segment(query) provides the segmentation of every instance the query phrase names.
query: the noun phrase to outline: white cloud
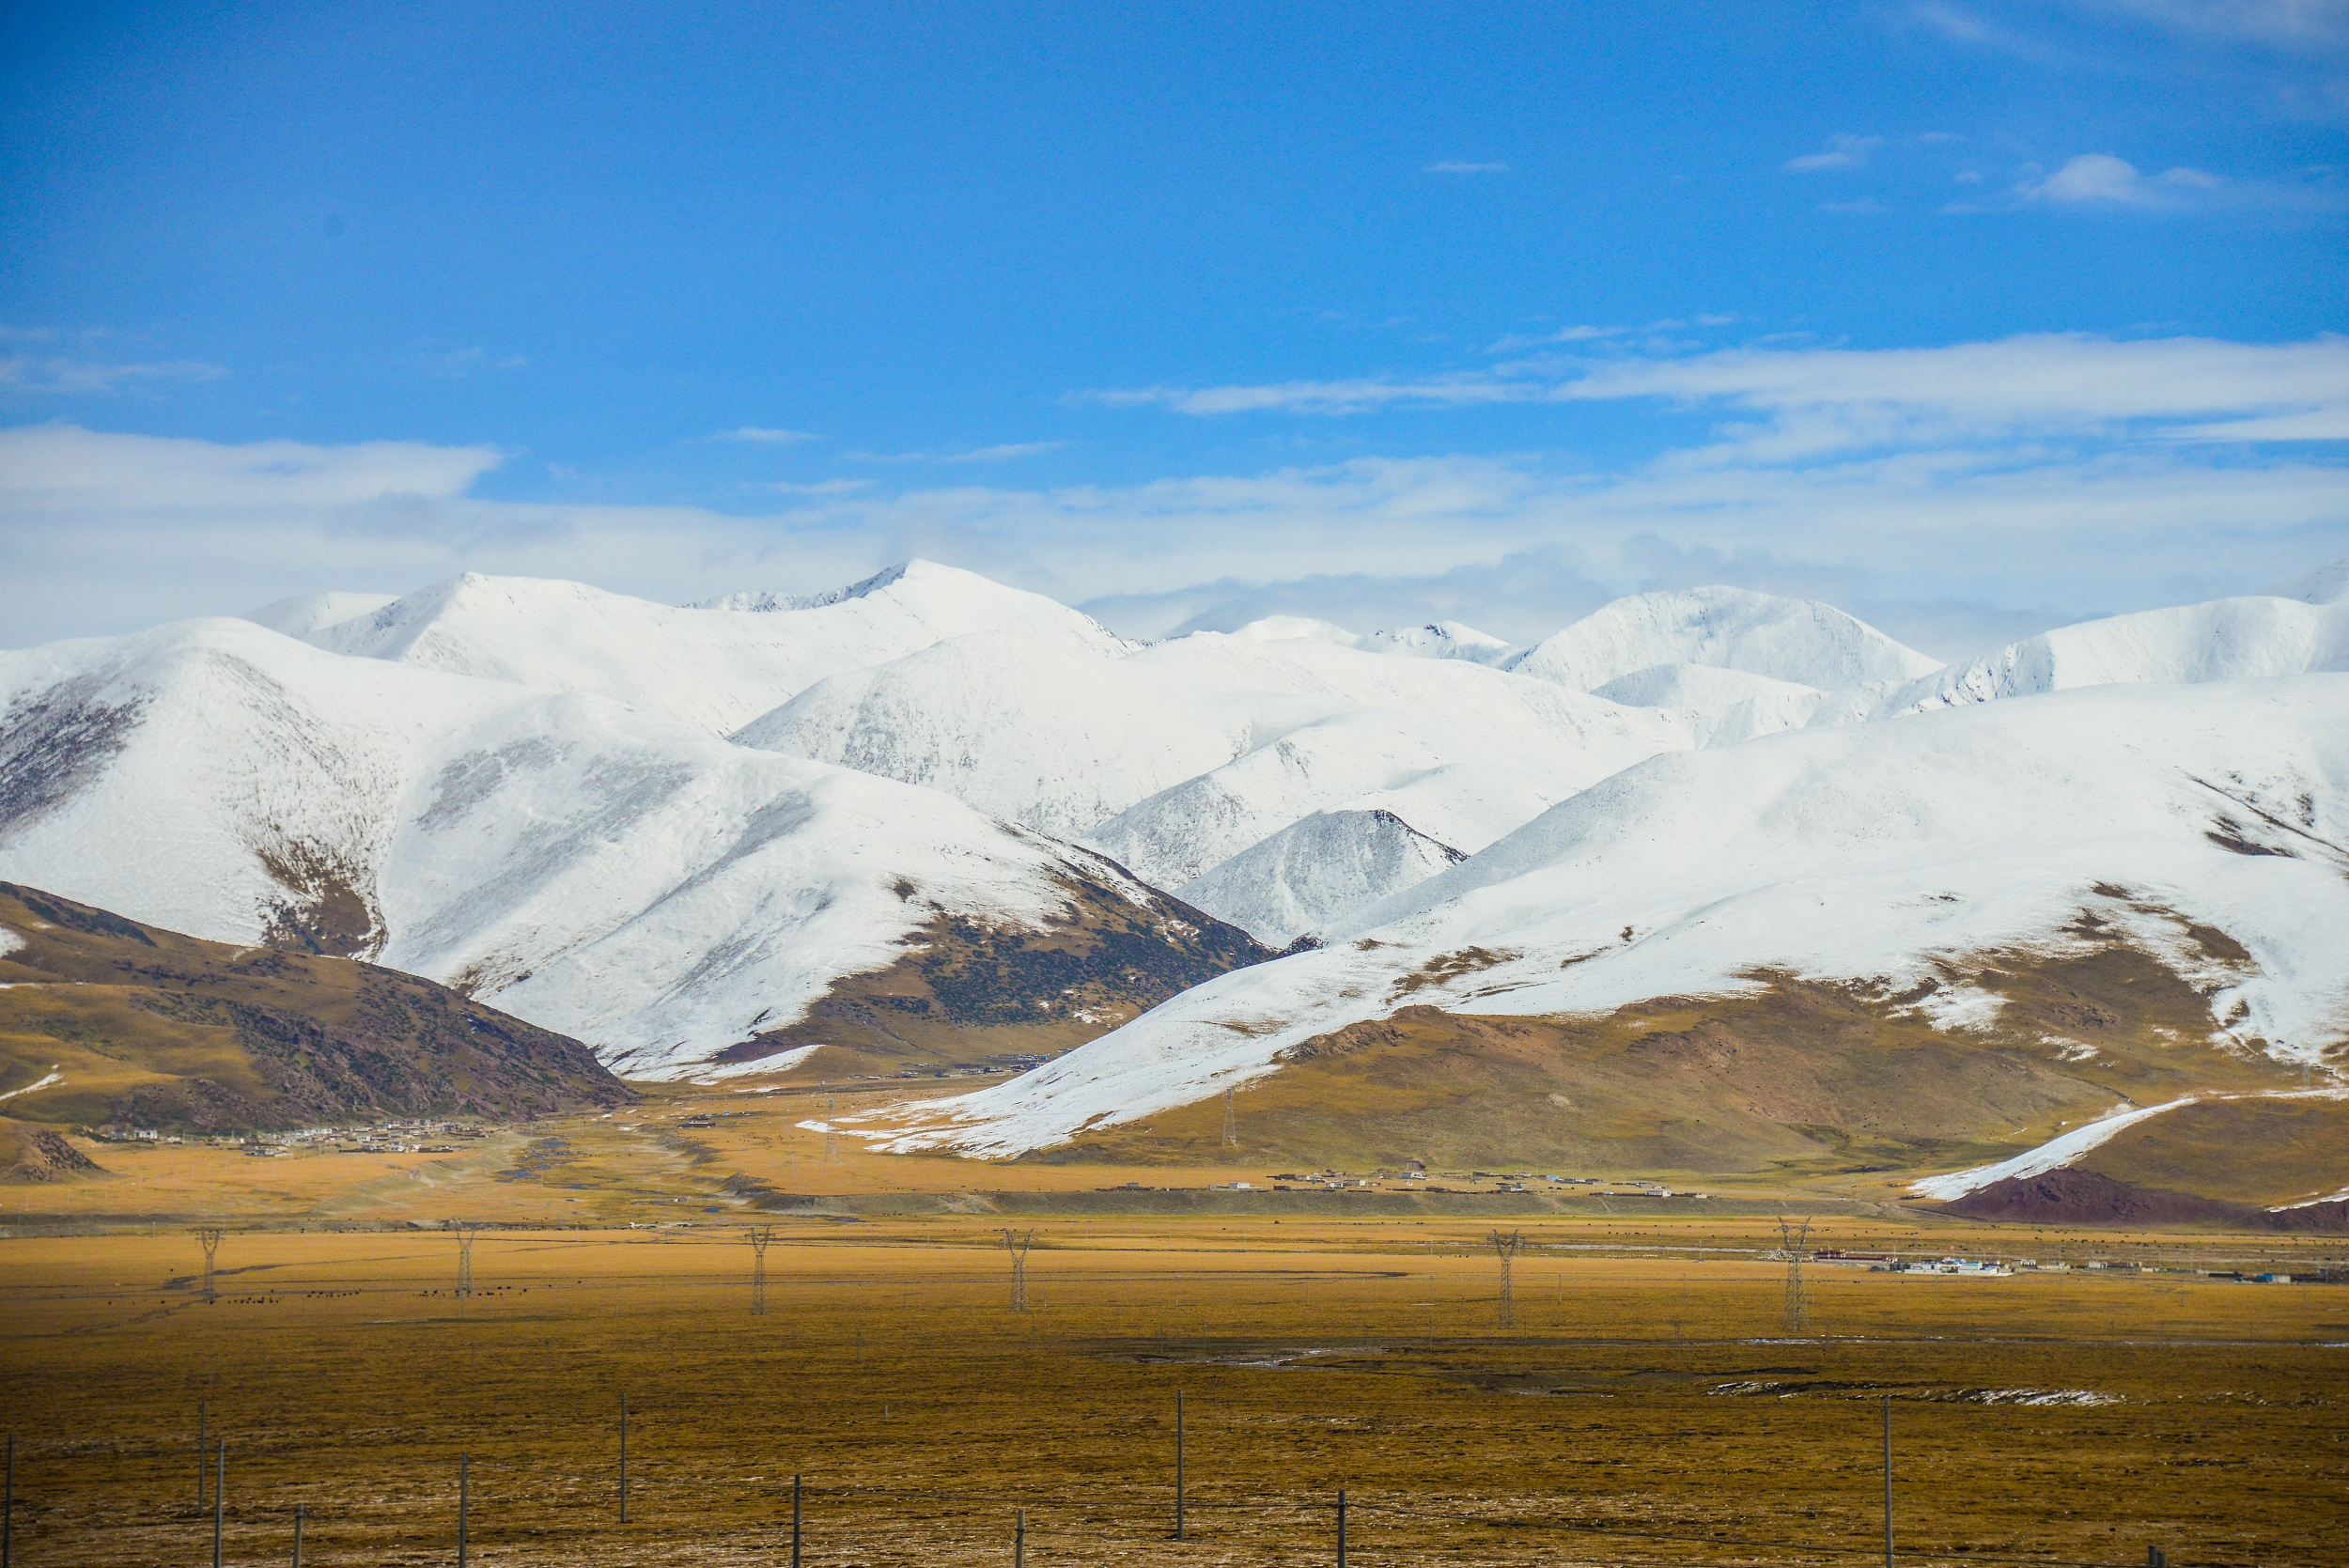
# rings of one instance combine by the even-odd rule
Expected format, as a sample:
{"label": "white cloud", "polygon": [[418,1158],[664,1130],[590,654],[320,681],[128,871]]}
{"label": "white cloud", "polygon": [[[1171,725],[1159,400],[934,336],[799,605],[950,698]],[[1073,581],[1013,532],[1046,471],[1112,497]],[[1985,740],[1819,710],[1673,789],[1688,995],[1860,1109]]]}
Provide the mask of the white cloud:
{"label": "white cloud", "polygon": [[1425,166],[1423,172],[1452,175],[1468,175],[1508,172],[1511,166],[1504,163],[1480,163],[1456,160],[1445,160]]}
{"label": "white cloud", "polygon": [[1828,150],[1789,159],[1781,167],[1791,172],[1813,172],[1858,168],[1864,165],[1871,151],[1884,143],[1884,137],[1840,134],[1830,138]]}
{"label": "white cloud", "polygon": [[[33,394],[75,395],[115,393],[139,385],[164,381],[199,382],[226,376],[225,367],[202,362],[185,361],[119,364],[59,355],[0,355],[0,388]],[[36,340],[44,334],[19,333],[9,334]]]}
{"label": "white cloud", "polygon": [[575,578],[673,602],[744,588],[817,590],[918,551],[1074,601],[1097,602],[1125,630],[1146,634],[1280,610],[1363,625],[1450,615],[1515,638],[1543,634],[1608,595],[1656,583],[1722,580],[1829,598],[1938,652],[1953,653],[2073,615],[2255,589],[2349,552],[2343,463],[2320,444],[2349,431],[2349,338],[2275,345],[2033,335],[1933,349],[1877,350],[1764,346],[1675,357],[1532,360],[1456,380],[1296,383],[1248,407],[1322,412],[1432,385],[1468,398],[1541,400],[1563,417],[1590,401],[1713,422],[1710,434],[1671,437],[1648,458],[1595,467],[1544,454],[1378,458],[1105,486],[786,486],[772,515],[742,517],[689,506],[589,506],[480,500],[470,491],[500,460],[494,449],[381,442],[334,448],[280,441],[232,446],[39,425],[0,434],[0,620],[13,642],[116,629],[332,587],[405,590],[464,569]]}
{"label": "white cloud", "polygon": [[704,439],[714,442],[731,442],[768,444],[792,444],[823,439],[815,433],[785,428],[773,428],[744,426],[731,430],[717,432]]}
{"label": "white cloud", "polygon": [[2156,177],[2144,177],[2129,163],[2112,155],[2091,153],[2075,156],[2051,174],[2027,177],[2016,188],[2020,198],[2033,204],[2164,211],[2182,210],[2204,201],[2224,184],[2217,177],[2197,169],[2177,166]]}
{"label": "white cloud", "polygon": [[[1366,380],[1094,394],[1110,404],[1154,404],[1200,417],[1254,411],[1336,416],[1396,406],[1429,407],[1653,399],[1687,407],[1720,405],[1733,420],[1719,431],[1726,448],[1774,461],[1841,451],[2042,435],[2113,434],[2154,421],[2281,415],[2349,406],[2349,338],[2328,335],[2299,344],[2262,345],[2193,338],[2119,341],[2082,334],[2037,334],[1939,348],[1875,350],[1748,348],[1686,356],[1598,360],[1560,355],[1504,363],[1492,370],[1402,380]],[[1718,445],[1688,454],[1691,460],[1723,449]]]}

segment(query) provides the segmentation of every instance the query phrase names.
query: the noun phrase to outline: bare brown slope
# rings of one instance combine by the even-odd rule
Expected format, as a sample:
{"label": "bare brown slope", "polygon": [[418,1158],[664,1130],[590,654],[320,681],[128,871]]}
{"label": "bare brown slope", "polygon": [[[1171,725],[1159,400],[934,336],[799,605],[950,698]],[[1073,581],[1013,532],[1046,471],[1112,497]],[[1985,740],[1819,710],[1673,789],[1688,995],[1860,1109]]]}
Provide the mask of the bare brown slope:
{"label": "bare brown slope", "polygon": [[1173,996],[1217,975],[1273,956],[1245,933],[1161,893],[1139,906],[1114,888],[1072,875],[1061,880],[1068,903],[1039,930],[998,927],[941,911],[905,939],[906,955],[879,971],[844,977],[798,1023],[763,1032],[721,1053],[722,1062],[752,1062],[808,1044],[832,1048],[805,1063],[806,1076],[892,1070],[913,1062],[950,1064],[1017,1053],[1050,1053],[1094,1039]]}
{"label": "bare brown slope", "polygon": [[[2003,1158],[2120,1101],[2152,1103],[2200,1089],[2276,1090],[2297,1080],[2274,1063],[2215,1048],[2204,997],[2152,958],[2116,943],[2065,958],[2004,955],[1973,978],[2008,999],[1999,1027],[1987,1032],[1944,1032],[1910,1008],[1917,998],[1778,976],[1741,997],[1658,998],[1590,1019],[1463,1016],[1423,1005],[1317,1037],[1294,1051],[1281,1071],[1239,1092],[1236,1103],[1241,1154],[1249,1159],[1361,1168],[1423,1159],[1432,1165],[1588,1172],[1762,1172],[1796,1177],[1938,1170]],[[1041,1159],[1224,1160],[1220,1097],[1029,1157]]]}
{"label": "bare brown slope", "polygon": [[385,1114],[466,1114],[509,1119],[590,1106],[626,1104],[634,1097],[580,1042],[527,1024],[430,982],[345,958],[233,947],[161,930],[29,888],[0,882],[0,924],[23,943],[0,955],[0,1093],[24,1089],[54,1074],[58,1081],[4,1101],[8,1114],[46,1124],[121,1122],[158,1127],[258,1130]]}

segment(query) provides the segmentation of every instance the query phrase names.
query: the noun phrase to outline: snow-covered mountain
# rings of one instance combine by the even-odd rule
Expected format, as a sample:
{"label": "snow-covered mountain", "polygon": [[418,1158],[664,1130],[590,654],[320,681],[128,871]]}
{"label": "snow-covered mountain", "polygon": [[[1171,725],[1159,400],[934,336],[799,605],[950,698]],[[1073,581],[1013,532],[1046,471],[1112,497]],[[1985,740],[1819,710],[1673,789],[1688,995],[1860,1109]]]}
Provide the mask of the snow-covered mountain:
{"label": "snow-covered mountain", "polygon": [[[1298,862],[1274,854],[1211,880],[1217,867],[1315,814],[1388,813],[1415,833],[1463,853],[1482,847],[1539,811],[1644,755],[1691,743],[1685,722],[1458,660],[1388,657],[1314,637],[1278,640],[1201,633],[1130,652],[1088,652],[1062,643],[996,635],[957,638],[888,662],[830,677],[736,734],[737,743],[851,767],[942,790],[995,815],[1099,848],[1147,880],[1241,925],[1274,907],[1290,911],[1272,925],[1250,928],[1262,939],[1294,937],[1293,920],[1334,917],[1346,877],[1273,889],[1262,876]],[[1381,892],[1416,859],[1371,855]]]}
{"label": "snow-covered mountain", "polygon": [[[1868,724],[1812,729],[1648,759],[1573,797],[1495,846],[1361,914],[1323,948],[1221,977],[1025,1078],[890,1126],[888,1146],[1008,1154],[1143,1119],[1284,1070],[1314,1044],[1414,1008],[1467,1018],[1606,1017],[1675,997],[1757,995],[1797,982],[1853,989],[1953,1039],[1997,1031],[2029,971],[2092,954],[2129,953],[2145,961],[2143,986],[2177,995],[2163,1050],[2201,1035],[2218,1048],[2167,1072],[2220,1071],[2244,1052],[2310,1063],[2349,1037],[2349,675],[2188,686],[2115,685],[1974,705]],[[2097,1007],[2036,1015],[2022,1032],[2068,1060],[2098,1055]]]}
{"label": "snow-covered mountain", "polygon": [[1614,601],[1536,644],[1511,667],[1522,674],[1587,692],[1659,667],[1692,665],[1744,673],[1828,691],[1917,679],[1937,669],[1939,663],[1831,606],[1725,586],[1636,595]]}
{"label": "snow-covered mountain", "polygon": [[1517,645],[1456,621],[1431,622],[1418,627],[1360,634],[1325,620],[1283,615],[1263,618],[1241,627],[1230,635],[1243,640],[1271,642],[1313,640],[1372,652],[1416,658],[1459,659],[1505,668],[1526,651]]}
{"label": "snow-covered mountain", "polygon": [[[739,747],[612,701],[324,651],[241,620],[180,622],[126,640],[64,644],[0,657],[0,876],[215,941],[287,943],[353,955],[450,984],[524,1019],[584,1040],[623,1072],[656,1076],[756,1054],[849,976],[901,972],[900,1011],[929,1014],[921,976],[1002,932],[1051,948],[1060,966],[1013,1001],[1022,1020],[1124,1017],[1248,954],[1248,943],[1142,886],[1100,858],[998,823],[942,795],[865,773]],[[1086,969],[1103,940],[1119,949],[1109,978]]]}
{"label": "snow-covered mountain", "polygon": [[2251,597],[2119,615],[2064,627],[2011,644],[1983,658],[1948,667],[1888,696],[1883,710],[1897,714],[2095,685],[2194,683],[2269,677],[2310,672],[2349,670],[2349,602],[2308,602],[2281,597]]}
{"label": "snow-covered mountain", "polygon": [[367,596],[326,595],[275,604],[248,617],[332,651],[554,691],[594,693],[717,734],[729,732],[827,675],[899,657],[948,638],[978,632],[1009,632],[1110,655],[1129,646],[1088,617],[1041,596],[1004,587],[972,573],[917,559],[836,592],[799,599],[739,595],[746,608],[680,608],[652,603],[572,582],[463,574],[397,599],[366,603]]}

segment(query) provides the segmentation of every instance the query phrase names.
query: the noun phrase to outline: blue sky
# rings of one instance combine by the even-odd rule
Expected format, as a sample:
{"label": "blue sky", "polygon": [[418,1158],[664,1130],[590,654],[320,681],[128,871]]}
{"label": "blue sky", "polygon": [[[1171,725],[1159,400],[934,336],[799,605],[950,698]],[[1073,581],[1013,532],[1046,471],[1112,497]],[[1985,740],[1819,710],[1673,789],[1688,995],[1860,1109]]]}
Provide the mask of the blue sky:
{"label": "blue sky", "polygon": [[1781,5],[842,6],[17,5],[6,14],[0,299],[0,642],[108,631],[330,586],[400,591],[464,568],[573,577],[657,598],[827,585],[916,551],[1085,603],[1143,635],[1283,610],[1373,626],[1444,614],[1533,636],[1627,589],[1717,580],[1829,598],[1948,654],[2084,613],[2249,590],[2349,551],[2349,4],[2310,0]]}

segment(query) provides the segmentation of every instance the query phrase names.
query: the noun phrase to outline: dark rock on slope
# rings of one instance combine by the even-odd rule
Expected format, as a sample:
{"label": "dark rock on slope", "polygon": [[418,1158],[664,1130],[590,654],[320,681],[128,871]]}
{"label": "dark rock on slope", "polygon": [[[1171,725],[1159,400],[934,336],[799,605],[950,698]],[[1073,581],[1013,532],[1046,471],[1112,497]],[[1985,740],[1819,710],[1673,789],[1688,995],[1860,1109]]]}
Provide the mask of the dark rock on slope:
{"label": "dark rock on slope", "polygon": [[387,1115],[448,1114],[506,1120],[633,1101],[633,1094],[576,1040],[534,1026],[430,982],[350,959],[217,943],[186,937],[23,886],[0,883],[0,1091],[25,1090],[7,1102],[13,1116],[48,1124],[113,1122],[210,1131],[276,1128]]}

